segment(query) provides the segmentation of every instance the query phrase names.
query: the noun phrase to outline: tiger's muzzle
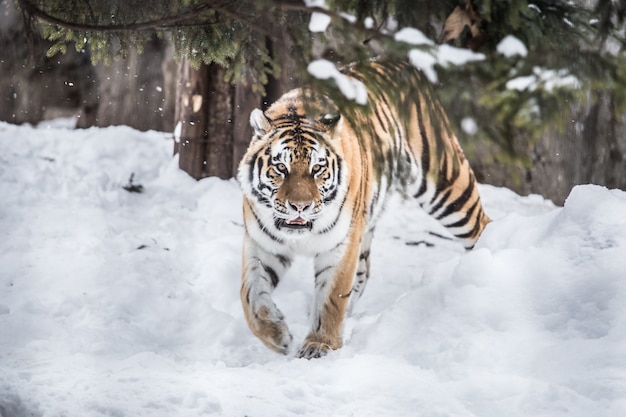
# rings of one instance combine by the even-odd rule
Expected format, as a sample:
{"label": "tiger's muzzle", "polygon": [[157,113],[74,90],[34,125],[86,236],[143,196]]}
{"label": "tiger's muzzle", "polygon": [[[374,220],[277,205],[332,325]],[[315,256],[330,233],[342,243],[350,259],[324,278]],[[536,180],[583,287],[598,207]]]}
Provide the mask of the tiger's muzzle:
{"label": "tiger's muzzle", "polygon": [[312,230],[314,219],[309,218],[316,205],[314,202],[307,203],[287,201],[284,206],[289,212],[293,213],[293,217],[286,218],[282,217],[275,220],[275,224],[278,229],[287,228],[285,229],[302,230]]}

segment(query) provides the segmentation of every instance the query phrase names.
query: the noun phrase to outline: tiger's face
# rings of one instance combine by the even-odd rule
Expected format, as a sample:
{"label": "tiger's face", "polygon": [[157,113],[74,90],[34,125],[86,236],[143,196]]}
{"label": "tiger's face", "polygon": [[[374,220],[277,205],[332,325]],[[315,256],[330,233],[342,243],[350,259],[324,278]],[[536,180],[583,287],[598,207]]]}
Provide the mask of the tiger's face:
{"label": "tiger's face", "polygon": [[255,201],[254,210],[258,220],[267,231],[270,222],[273,231],[283,238],[303,237],[309,233],[324,230],[333,222],[332,206],[336,205],[342,179],[342,161],[337,152],[334,134],[339,116],[326,116],[318,120],[307,118],[293,108],[277,119],[270,119],[260,110],[254,110],[251,115],[251,123],[255,131],[254,137],[239,169],[239,179],[248,198]]}

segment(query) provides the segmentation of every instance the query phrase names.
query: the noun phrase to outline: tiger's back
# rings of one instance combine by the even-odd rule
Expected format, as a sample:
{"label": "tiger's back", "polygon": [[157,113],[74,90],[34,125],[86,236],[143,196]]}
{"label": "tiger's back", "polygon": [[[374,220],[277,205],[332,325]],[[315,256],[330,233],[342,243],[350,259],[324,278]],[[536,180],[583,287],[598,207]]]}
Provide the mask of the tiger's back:
{"label": "tiger's back", "polygon": [[361,144],[371,156],[371,163],[376,172],[375,182],[384,186],[399,188],[401,192],[416,199],[423,209],[438,220],[470,250],[489,221],[482,208],[474,175],[445,114],[429,82],[423,74],[407,63],[399,61],[374,61],[354,64],[343,69],[345,74],[366,83],[368,90],[368,103],[366,108],[354,108],[354,119],[357,124],[355,132],[363,130],[366,134],[358,135]]}
{"label": "tiger's back", "polygon": [[369,252],[376,221],[383,209],[388,192],[395,187],[416,198],[422,208],[438,220],[468,248],[472,247],[489,221],[483,210],[473,173],[428,82],[421,73],[407,63],[387,60],[372,60],[346,67],[342,71],[348,76],[362,81],[368,89],[368,100],[366,106],[347,106],[340,108],[328,98],[309,89],[296,89],[286,94],[266,111],[256,110],[250,115],[255,134],[240,166],[238,177],[244,192],[244,212],[245,230],[241,298],[246,318],[252,331],[270,348],[285,353],[290,350],[292,339],[282,315],[271,299],[271,294],[296,254],[310,255],[314,260],[315,291],[310,331],[299,353],[301,357],[317,357],[342,345],[341,330],[348,303],[354,304],[362,294],[369,275]]}

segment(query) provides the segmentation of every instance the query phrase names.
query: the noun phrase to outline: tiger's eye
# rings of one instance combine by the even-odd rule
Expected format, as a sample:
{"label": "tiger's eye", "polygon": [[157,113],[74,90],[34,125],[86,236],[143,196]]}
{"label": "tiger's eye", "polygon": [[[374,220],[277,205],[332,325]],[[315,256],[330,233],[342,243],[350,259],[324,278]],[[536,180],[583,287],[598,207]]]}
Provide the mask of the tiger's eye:
{"label": "tiger's eye", "polygon": [[312,174],[316,174],[320,172],[322,170],[323,166],[319,164],[315,164],[312,168]]}
{"label": "tiger's eye", "polygon": [[281,163],[280,163],[276,165],[277,170],[282,173],[285,174],[287,173],[287,169],[285,164]]}

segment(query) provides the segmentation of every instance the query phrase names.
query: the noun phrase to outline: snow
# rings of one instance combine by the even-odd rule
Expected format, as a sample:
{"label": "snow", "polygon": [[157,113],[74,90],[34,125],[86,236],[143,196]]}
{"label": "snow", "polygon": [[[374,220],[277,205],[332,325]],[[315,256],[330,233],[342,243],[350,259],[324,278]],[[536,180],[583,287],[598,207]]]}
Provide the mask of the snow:
{"label": "snow", "polygon": [[540,87],[542,89],[548,92],[555,90],[553,89],[563,88],[578,89],[580,86],[580,81],[574,76],[570,74],[565,70],[552,70],[534,66],[532,75],[520,76],[513,78],[506,83],[506,88],[512,90],[524,91],[525,90],[533,91]]}
{"label": "snow", "polygon": [[437,62],[437,58],[431,53],[427,51],[420,49],[411,49],[408,53],[409,62],[415,67],[421,70],[432,83],[436,83],[438,81],[438,77],[434,67]]}
{"label": "snow", "polygon": [[469,135],[472,136],[476,134],[478,130],[478,125],[474,119],[470,117],[466,117],[461,120],[461,127],[464,132]]}
{"label": "snow", "polygon": [[408,51],[409,62],[414,66],[422,71],[432,83],[438,82],[438,77],[434,67],[439,65],[445,68],[451,65],[459,66],[471,62],[480,61],[485,59],[485,55],[481,53],[477,53],[467,49],[462,48],[458,48],[445,44],[433,46],[433,44],[423,33],[416,29],[410,28],[404,28],[396,33],[395,40],[428,48],[426,49],[414,48]]}
{"label": "snow", "polygon": [[342,74],[332,62],[324,59],[319,59],[311,62],[308,66],[308,72],[315,77],[322,80],[333,79],[344,96],[349,99],[363,105],[367,103],[367,90],[364,84],[360,81]]}
{"label": "snow", "polygon": [[445,67],[451,65],[459,66],[470,62],[481,61],[486,58],[484,54],[474,52],[464,48],[457,48],[446,44],[438,45],[437,59],[439,64]]}
{"label": "snow", "polygon": [[[55,122],[37,128],[0,123],[0,413],[3,417],[46,416],[170,416],[519,416],[618,417],[626,414],[626,192],[590,185],[574,187],[564,207],[556,207],[539,196],[521,197],[506,189],[484,185],[479,188],[492,221],[473,251],[465,253],[456,243],[428,233],[442,230],[410,201],[394,198],[378,226],[372,249],[372,279],[345,328],[345,347],[321,359],[309,361],[278,355],[265,348],[248,330],[240,307],[239,292],[242,228],[240,191],[236,182],[207,178],[197,183],[178,170],[167,135],[157,132],[141,133],[125,127],[71,131]],[[308,331],[307,312],[313,287],[309,261],[300,259],[276,290],[276,301],[300,341]],[[129,193],[123,189],[134,172],[133,184],[143,184],[144,193]]]}
{"label": "snow", "polygon": [[504,56],[509,58],[516,56],[526,57],[528,53],[526,46],[524,45],[522,41],[512,35],[507,35],[500,41],[496,47],[497,52]]}
{"label": "snow", "polygon": [[420,30],[410,27],[406,27],[401,29],[395,33],[394,38],[397,41],[403,42],[414,45],[434,45],[434,42],[423,34]]}
{"label": "snow", "polygon": [[418,69],[422,70],[429,80],[434,83],[438,82],[438,77],[434,68],[435,64],[445,67],[452,65],[460,66],[470,62],[485,60],[485,55],[461,48],[457,48],[446,44],[442,44],[435,47],[428,51],[420,49],[411,49],[408,53],[409,62]]}
{"label": "snow", "polygon": [[[331,17],[326,14],[318,12],[312,12],[309,24],[309,31],[316,33],[319,32],[325,32],[331,21]],[[305,6],[312,8],[317,8],[328,9],[328,7],[325,0],[305,0]]]}

